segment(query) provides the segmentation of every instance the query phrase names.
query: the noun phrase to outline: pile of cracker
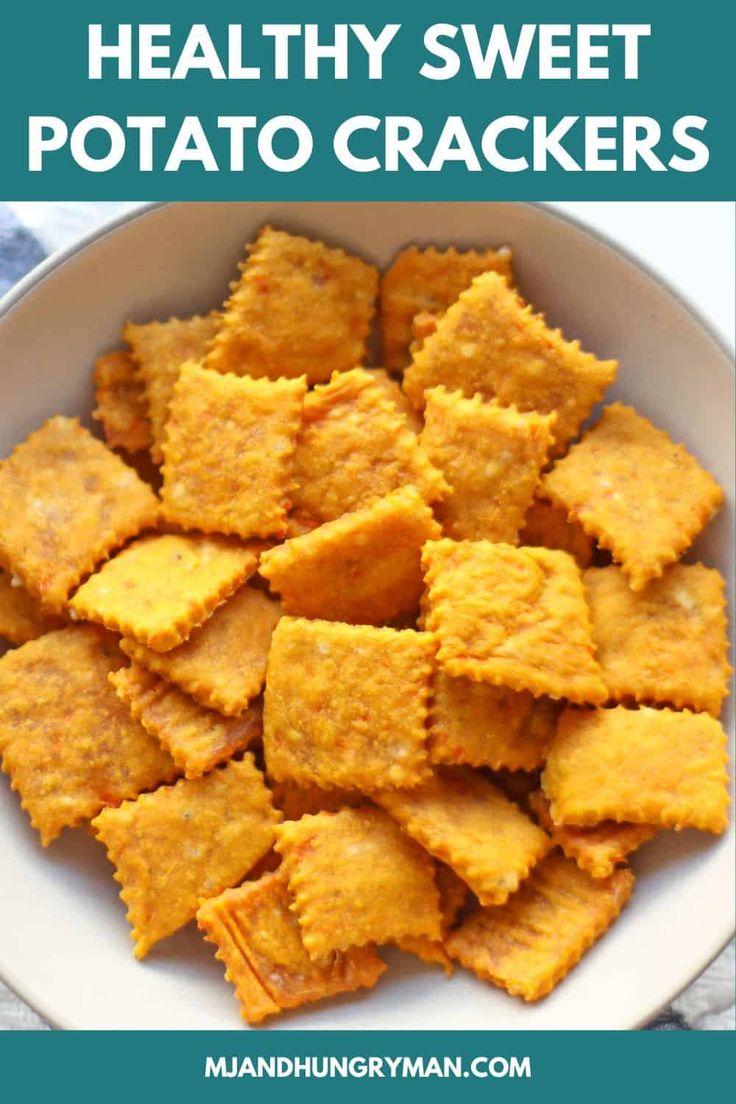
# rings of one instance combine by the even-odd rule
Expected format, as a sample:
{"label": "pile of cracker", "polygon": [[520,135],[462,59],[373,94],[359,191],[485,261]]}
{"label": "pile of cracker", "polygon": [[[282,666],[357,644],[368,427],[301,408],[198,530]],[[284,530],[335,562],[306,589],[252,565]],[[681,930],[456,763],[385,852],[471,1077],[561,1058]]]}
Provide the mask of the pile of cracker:
{"label": "pile of cracker", "polygon": [[[712,567],[679,561],[722,502],[721,488],[688,451],[632,407],[613,402],[585,429],[617,370],[550,327],[515,290],[510,250],[404,249],[384,275],[346,252],[266,227],[257,236],[222,308],[201,317],[126,324],[123,349],[101,357],[95,368],[96,410],[106,444],[69,417],[53,416],[0,463],[0,631],[16,646],[0,659],[0,748],[4,770],[45,847],[66,828],[87,827],[108,850],[139,957],[194,918],[223,961],[247,1021],[376,983],[387,967],[377,948],[391,945],[451,972],[456,963],[527,1001],[547,995],[613,921],[633,891],[628,855],[664,829],[724,832],[728,814],[726,738],[718,718],[729,680],[723,579]],[[378,297],[382,367],[363,367]]]}

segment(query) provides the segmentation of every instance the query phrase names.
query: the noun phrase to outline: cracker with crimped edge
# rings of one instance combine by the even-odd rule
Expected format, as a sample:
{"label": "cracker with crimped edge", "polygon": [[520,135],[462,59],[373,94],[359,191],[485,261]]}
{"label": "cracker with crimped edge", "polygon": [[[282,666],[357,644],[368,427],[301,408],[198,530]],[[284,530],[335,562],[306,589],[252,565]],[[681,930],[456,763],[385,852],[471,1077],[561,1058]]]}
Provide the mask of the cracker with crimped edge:
{"label": "cracker with crimped edge", "polygon": [[443,250],[432,247],[422,249],[412,246],[399,252],[389,268],[382,275],[380,286],[380,325],[382,352],[387,368],[402,369],[410,362],[409,348],[412,340],[412,323],[416,316],[424,313],[441,315],[454,303],[475,277],[486,271],[496,271],[511,283],[512,278],[511,251],[507,248],[459,251],[453,247]]}
{"label": "cracker with crimped edge", "polygon": [[189,362],[183,364],[171,398],[163,446],[162,513],[165,519],[182,527],[249,538],[284,535],[294,478],[293,460],[306,386],[305,379],[254,379],[231,374],[221,375]]}
{"label": "cracker with crimped edge", "polygon": [[182,779],[173,786],[167,786],[99,814],[91,823],[99,840],[104,844],[121,888],[120,896],[126,906],[137,958],[144,958],[155,943],[175,932],[194,917],[200,902],[240,882],[252,867],[271,847],[279,814],[274,810],[268,790],[248,751],[241,760],[234,760],[197,779]]}
{"label": "cracker with crimped edge", "polygon": [[682,445],[677,443],[632,408],[616,402],[605,408],[599,421],[543,479],[543,494],[561,507],[620,564],[633,590],[639,591],[685,551],[723,502],[723,491],[716,481]]}
{"label": "cracker with crimped edge", "polygon": [[304,816],[298,821],[286,821],[277,828],[276,850],[281,854],[305,949],[315,958],[357,946],[395,942],[405,937],[441,939],[441,916],[433,861],[384,811],[370,807]]}
{"label": "cracker with crimped edge", "polygon": [[128,322],[123,329],[123,337],[128,345],[144,390],[151,431],[151,455],[155,463],[160,464],[163,458],[162,446],[170,399],[182,364],[189,360],[199,361],[205,354],[220,324],[221,318],[216,311],[207,315],[184,318],[171,318],[165,322],[155,321],[139,324]]}
{"label": "cracker with crimped edge", "polygon": [[449,865],[484,904],[501,904],[515,892],[534,866],[547,852],[551,844],[550,838],[496,787],[479,774],[468,768],[438,768],[428,782],[407,790],[380,790],[371,796],[398,821],[405,831],[437,858]]}
{"label": "cracker with crimped edge", "polygon": [[504,407],[495,402],[484,402],[479,395],[468,399],[459,392],[449,393],[441,386],[426,392],[425,423],[419,440],[430,461],[445,477],[452,490],[435,508],[447,536],[457,539],[480,539],[516,543],[553,440],[554,414],[521,413],[513,407]]}
{"label": "cracker with crimped edge", "polygon": [[182,691],[136,663],[110,674],[109,680],[121,700],[127,704],[132,714],[143,726],[169,753],[187,778],[197,778],[260,739],[262,728],[262,709],[260,703],[254,703],[239,717],[226,718],[198,704]]}
{"label": "cracker with crimped edge", "polygon": [[[452,869],[444,863],[435,862],[435,881],[439,890],[442,933],[443,941],[456,923],[459,915],[466,903],[470,892],[467,886]],[[446,951],[443,942],[425,937],[414,937],[404,937],[397,941],[397,946],[402,950],[415,955],[428,965],[439,965],[449,977],[454,971],[453,964]]]}
{"label": "cracker with crimped edge", "polygon": [[17,646],[62,626],[63,619],[46,612],[37,600],[30,594],[16,577],[0,569],[0,637]]}
{"label": "cracker with crimped edge", "polygon": [[519,544],[526,546],[540,546],[565,551],[573,556],[581,569],[587,568],[593,560],[595,549],[595,542],[585,532],[580,524],[568,519],[566,509],[540,497],[535,497],[526,513],[523,526],[519,535]]}
{"label": "cracker with crimped edge", "polygon": [[268,777],[267,781],[271,789],[274,805],[281,810],[285,821],[299,820],[303,815],[311,815],[323,812],[338,812],[345,807],[355,807],[367,803],[367,798],[362,792],[356,789],[333,787],[327,789],[314,785],[298,784],[288,779],[277,781]]}
{"label": "cracker with crimped edge", "polygon": [[106,442],[110,448],[124,450],[132,454],[149,449],[151,442],[151,428],[146,405],[143,385],[137,373],[136,365],[129,353],[123,350],[117,350],[99,357],[95,362],[94,379],[96,406],[91,416],[101,423]]}
{"label": "cracker with crimped edge", "polygon": [[244,1021],[254,1024],[281,1011],[358,989],[372,987],[387,967],[372,947],[351,948],[316,963],[305,950],[283,871],[279,870],[205,901],[197,911],[197,921],[207,940],[217,947],[216,956],[225,966],[225,979],[233,984]]}
{"label": "cracker with crimped edge", "polygon": [[643,707],[635,710],[618,706],[610,709],[590,710],[564,709],[542,776],[542,787],[550,803],[550,814],[556,824],[587,826],[610,820],[679,829],[690,827],[718,834],[725,830],[728,820],[727,737],[720,723],[708,714]]}
{"label": "cracker with crimped edge", "polygon": [[259,571],[269,582],[272,590],[279,594],[284,613],[351,623],[381,624],[411,612],[417,607],[422,591],[421,548],[427,540],[441,536],[441,529],[415,487],[406,486],[360,509],[344,515],[262,554]]}
{"label": "cracker with crimped edge", "polygon": [[543,548],[517,548],[507,544],[486,541],[458,542],[446,539],[426,543],[422,558],[427,596],[426,628],[437,635],[439,664],[453,677],[465,677],[535,694],[595,704],[605,701],[607,694],[595,656],[589,615],[581,575],[575,561],[565,552]]}
{"label": "cracker with crimped edge", "polygon": [[248,250],[248,259],[240,267],[241,275],[231,286],[231,294],[224,307],[223,320],[205,360],[205,366],[223,372],[271,378],[307,376],[310,383],[328,380],[333,371],[344,371],[361,362],[375,305],[378,275],[374,267],[343,251],[265,226]]}
{"label": "cracker with crimped edge", "polygon": [[177,771],[173,760],[130,714],[108,683],[108,675],[124,662],[113,636],[93,625],[72,625],[29,642],[0,658],[0,752],[4,768],[45,847],[67,827],[73,827],[95,816],[105,805],[113,805],[175,778]]}
{"label": "cracker with crimped edge", "polygon": [[478,976],[527,1001],[535,1001],[547,995],[569,972],[592,945],[610,926],[630,897],[635,879],[628,869],[617,870],[606,879],[595,879],[555,850],[537,865],[524,885],[503,906],[479,909],[448,937],[445,945],[449,955]]}
{"label": "cracker with crimped edge", "polygon": [[719,571],[697,564],[673,564],[641,591],[633,592],[622,572],[616,565],[586,570],[584,577],[598,659],[609,695],[613,701],[667,704],[696,711],[708,711],[717,717],[728,690],[728,679],[731,669],[727,659],[728,645],[725,609],[724,581]]}
{"label": "cracker with crimped edge", "polygon": [[362,507],[404,485],[412,484],[429,503],[449,492],[442,476],[431,464],[405,419],[366,370],[359,368],[333,376],[330,382],[311,391],[305,399],[302,425],[295,455],[295,475],[297,487],[292,497],[297,516],[318,521],[329,521],[347,512]]}
{"label": "cracker with crimped edge", "polygon": [[490,272],[479,275],[439,321],[435,332],[427,337],[404,376],[404,389],[417,410],[424,408],[426,390],[442,384],[450,390],[460,390],[469,397],[477,393],[488,399],[496,398],[502,405],[514,405],[520,410],[558,415],[552,432],[558,449],[575,435],[615,377],[617,365],[614,360],[602,361],[581,349],[579,341],[568,342],[559,330],[549,328],[542,315],[536,315],[498,273]]}
{"label": "cracker with crimped edge", "polygon": [[371,377],[374,382],[380,386],[384,394],[394,405],[400,414],[404,416],[407,424],[415,433],[420,433],[423,424],[423,420],[404,393],[398,380],[384,368],[368,368],[364,369]]}
{"label": "cracker with crimped edge", "polygon": [[80,425],[77,419],[55,416],[34,432],[0,464],[0,516],[4,519],[0,535],[0,566],[19,578],[28,591],[52,612],[61,612],[72,589],[116,548],[157,522],[159,502],[151,489],[121,459]]}
{"label": "cracker with crimped edge", "polygon": [[202,624],[226,598],[256,570],[259,550],[222,537],[203,537],[171,533],[144,537],[129,546],[106,564],[77,591],[69,605],[78,617],[94,621],[134,639],[155,651],[167,651],[187,640],[193,629]]}

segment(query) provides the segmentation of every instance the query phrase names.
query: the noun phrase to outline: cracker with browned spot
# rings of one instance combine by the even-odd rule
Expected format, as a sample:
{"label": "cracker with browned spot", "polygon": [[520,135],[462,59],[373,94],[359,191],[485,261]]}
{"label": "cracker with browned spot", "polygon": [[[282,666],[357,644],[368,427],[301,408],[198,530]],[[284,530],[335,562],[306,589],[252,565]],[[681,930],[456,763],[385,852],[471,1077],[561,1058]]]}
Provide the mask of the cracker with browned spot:
{"label": "cracker with browned spot", "polygon": [[115,805],[161,783],[172,781],[177,773],[173,760],[130,714],[108,683],[108,675],[124,662],[114,637],[93,625],[75,625],[47,634],[0,658],[0,754],[6,771],[45,847],[67,827],[73,827],[93,817],[106,805]]}
{"label": "cracker with browned spot", "polygon": [[567,707],[563,713],[542,777],[542,787],[550,802],[550,813],[555,823],[588,827],[606,820],[675,828],[691,827],[718,834],[726,830],[728,815],[727,737],[721,725],[711,715],[643,707],[634,711],[620,706],[611,709],[577,710]]}
{"label": "cracker with browned spot", "polygon": [[62,626],[63,619],[46,612],[37,600],[25,588],[17,578],[0,569],[0,636],[14,644],[20,645]]}
{"label": "cracker with browned spot", "polygon": [[523,526],[519,535],[519,544],[526,546],[540,546],[564,551],[572,555],[581,568],[587,568],[592,562],[596,544],[585,532],[579,523],[568,519],[566,509],[539,497],[535,497],[526,513]]}
{"label": "cracker with browned spot", "polygon": [[452,677],[461,677],[578,702],[600,703],[608,696],[594,654],[589,614],[580,571],[571,556],[564,552],[542,548],[517,548],[507,544],[476,541],[455,542],[445,539],[425,544],[423,559],[427,597],[426,628],[438,636],[438,660]]}
{"label": "cracker with browned spot", "polygon": [[28,591],[53,612],[61,612],[72,589],[116,548],[141,531],[156,524],[159,503],[153,491],[122,460],[73,419],[55,415],[21,444],[0,465],[0,516],[4,520],[0,532],[0,566],[19,578]]}
{"label": "cracker with browned spot", "polygon": [[415,785],[429,775],[425,730],[430,674],[436,644],[427,633],[283,617],[274,633],[266,677],[263,744],[268,773],[276,780],[290,779],[298,783],[366,789],[382,786]]}
{"label": "cracker with browned spot", "polygon": [[122,349],[100,356],[95,362],[94,377],[96,406],[91,416],[101,423],[107,446],[134,453],[149,449],[151,442],[151,428],[146,405],[143,385],[137,373],[136,365],[130,354]]}
{"label": "cracker with browned spot", "polygon": [[184,779],[99,814],[91,824],[116,870],[115,877],[121,886],[120,896],[126,906],[137,958],[144,958],[155,943],[175,932],[194,917],[200,902],[240,882],[250,869],[271,847],[279,814],[273,809],[268,788],[247,751],[241,761],[234,760],[197,779]]}
{"label": "cracker with browned spot", "polygon": [[617,870],[606,879],[594,879],[556,851],[537,865],[524,885],[504,906],[482,908],[470,916],[445,942],[449,955],[480,977],[527,1001],[535,1001],[545,996],[565,977],[597,939],[607,930],[630,897],[635,879],[628,869]]}
{"label": "cracker with browned spot", "polygon": [[724,491],[683,445],[675,444],[669,436],[631,408],[616,402],[605,408],[600,420],[543,479],[543,494],[561,507],[620,564],[633,590],[640,591],[650,580],[659,577],[666,566],[678,559],[722,504]]}

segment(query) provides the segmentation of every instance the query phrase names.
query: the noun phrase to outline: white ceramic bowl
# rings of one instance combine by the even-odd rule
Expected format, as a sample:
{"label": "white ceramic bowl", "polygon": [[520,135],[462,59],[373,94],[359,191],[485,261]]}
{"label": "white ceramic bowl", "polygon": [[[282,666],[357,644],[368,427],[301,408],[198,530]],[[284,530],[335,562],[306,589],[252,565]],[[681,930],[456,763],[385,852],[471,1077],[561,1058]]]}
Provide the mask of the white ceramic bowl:
{"label": "white ceramic bowl", "polygon": [[[630,402],[694,451],[727,489],[727,505],[691,552],[733,579],[734,375],[730,360],[689,310],[636,264],[584,230],[539,207],[521,204],[209,204],[155,206],[122,220],[36,270],[0,306],[0,456],[54,412],[89,415],[91,395],[90,369],[96,355],[118,343],[121,323],[205,310],[220,304],[244,245],[264,222],[339,244],[385,266],[399,247],[412,242],[475,246],[509,243],[522,292],[549,318],[600,356],[620,359],[619,380],[609,395]],[[662,833],[633,858],[638,881],[632,901],[616,924],[547,1000],[530,1007],[460,970],[450,979],[395,951],[391,969],[372,992],[311,1006],[272,1022],[280,1028],[613,1029],[637,1027],[684,987],[724,945],[734,928],[734,825],[720,840],[696,833]],[[240,1023],[235,1001],[211,950],[191,926],[159,946],[142,965],[133,959],[126,920],[103,849],[83,831],[71,831],[43,852],[5,778],[0,786],[0,976],[54,1025],[66,1028],[234,1028]],[[733,709],[729,705],[725,723],[733,732]]]}

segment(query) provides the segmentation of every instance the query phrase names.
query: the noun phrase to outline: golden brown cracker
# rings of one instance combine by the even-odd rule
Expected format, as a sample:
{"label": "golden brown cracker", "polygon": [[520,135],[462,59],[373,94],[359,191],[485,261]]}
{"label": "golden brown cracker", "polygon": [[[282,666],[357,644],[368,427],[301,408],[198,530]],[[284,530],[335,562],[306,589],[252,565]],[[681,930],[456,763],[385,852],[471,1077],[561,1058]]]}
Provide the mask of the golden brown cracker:
{"label": "golden brown cracker", "polygon": [[384,368],[365,368],[364,370],[370,375],[373,381],[381,387],[385,397],[389,399],[404,417],[408,426],[417,434],[422,430],[423,421],[403,391],[397,378],[392,375]]}
{"label": "golden brown cracker", "polygon": [[574,557],[580,568],[585,569],[592,563],[596,544],[585,532],[578,522],[568,520],[566,509],[539,497],[535,497],[527,511],[519,537],[519,544],[526,546],[540,546],[565,551]]}
{"label": "golden brown cracker", "polygon": [[338,812],[345,807],[354,807],[367,803],[367,798],[358,789],[338,788],[325,789],[314,785],[297,784],[289,780],[276,781],[268,778],[274,804],[282,813],[285,821],[295,821],[306,815],[311,815],[323,812]]}
{"label": "golden brown cracker", "polygon": [[0,636],[15,645],[20,645],[62,626],[63,619],[47,613],[36,599],[30,594],[16,577],[0,569]]}
{"label": "golden brown cracker", "polygon": [[151,428],[142,383],[137,373],[136,365],[130,354],[122,349],[100,356],[95,362],[94,379],[96,406],[91,416],[101,423],[106,442],[110,448],[124,450],[133,454],[148,449],[151,443]]}

